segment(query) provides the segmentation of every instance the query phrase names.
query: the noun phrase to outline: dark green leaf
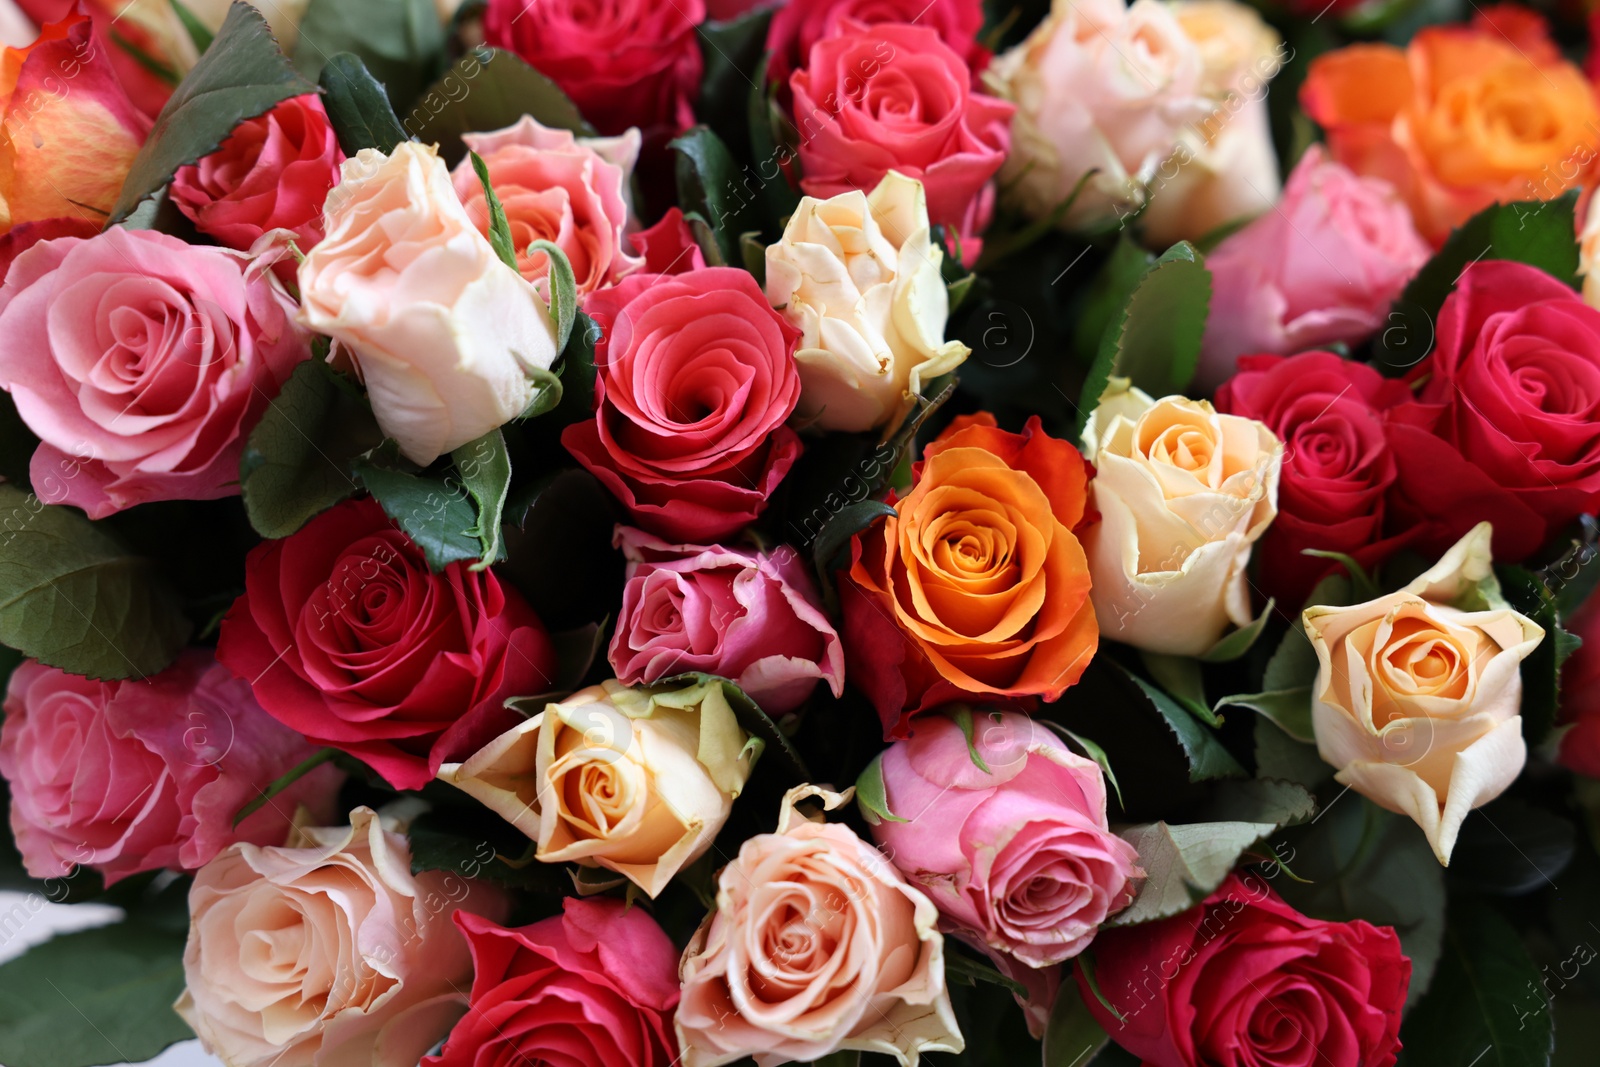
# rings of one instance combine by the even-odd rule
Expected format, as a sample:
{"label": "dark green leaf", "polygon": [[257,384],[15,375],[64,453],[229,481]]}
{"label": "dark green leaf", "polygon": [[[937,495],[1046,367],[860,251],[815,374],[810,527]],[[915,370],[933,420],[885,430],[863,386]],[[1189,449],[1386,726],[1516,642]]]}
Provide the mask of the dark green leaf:
{"label": "dark green leaf", "polygon": [[341,147],[348,156],[355,156],[361,149],[372,148],[389,155],[407,137],[396,116],[383,87],[364,66],[360,57],[349,52],[340,52],[329,59],[320,71],[324,106]]}
{"label": "dark green leaf", "polygon": [[526,114],[547,127],[570,130],[580,135],[592,136],[596,133],[557,85],[515,54],[481,45],[464,55],[440,79],[419,97],[413,109],[402,117],[402,127],[420,142],[438,144],[441,156],[451,165],[465,156],[464,133],[496,131],[515,124]]}
{"label": "dark green leaf", "polygon": [[411,869],[414,874],[428,870],[446,871],[460,878],[481,878],[512,888],[557,896],[570,894],[571,882],[563,865],[543,863],[534,859],[535,844],[511,826],[478,806],[467,816],[458,808],[436,807],[413,820],[406,831],[411,845]]}
{"label": "dark green leaf", "polygon": [[1074,345],[1079,358],[1085,363],[1093,362],[1107,329],[1118,317],[1138,283],[1155,262],[1155,258],[1134,239],[1130,231],[1125,230],[1090,285],[1074,334]]}
{"label": "dark green leaf", "polygon": [[1452,886],[1464,886],[1479,892],[1516,896],[1555,886],[1575,854],[1576,828],[1570,820],[1515,797],[1503,796],[1469,814],[1462,825],[1451,858],[1449,873]]}
{"label": "dark green leaf", "polygon": [[1212,647],[1202,654],[1200,658],[1206,663],[1225,663],[1241,658],[1251,649],[1272,616],[1276,601],[1269,598],[1260,615],[1247,626],[1237,629],[1218,640]]}
{"label": "dark green leaf", "polygon": [[1045,724],[1058,730],[1071,740],[1084,749],[1086,755],[1097,763],[1116,794],[1119,805],[1123,803],[1120,786],[1114,772],[1108,755],[1099,744],[1081,735],[1058,724],[1046,722]]}
{"label": "dark green leaf", "polygon": [[763,57],[753,77],[754,82],[746,97],[751,157],[754,161],[766,215],[772,220],[774,232],[798,207],[799,198],[785,176],[785,167],[796,158],[795,129],[776,99],[777,85],[767,77],[768,60]]}
{"label": "dark green leaf", "polygon": [[1216,707],[1235,706],[1250,708],[1269,719],[1290,736],[1301,742],[1313,742],[1315,738],[1312,723],[1312,691],[1310,687],[1232,695],[1219,701]]}
{"label": "dark green leaf", "polygon": [[314,91],[315,86],[297,75],[277,46],[264,19],[251,5],[234,3],[214,42],[169,98],[130,169],[108,223],[117,223],[131,214],[140,202],[167,184],[178,169],[216,150],[240,122],[263,114],[285,99]]}
{"label": "dark green leaf", "polygon": [[313,80],[336,53],[353,53],[386,89],[390,101],[396,109],[409,104],[444,65],[445,34],[433,0],[310,0],[300,21],[298,41],[293,58],[295,69]]}
{"label": "dark green leaf", "polygon": [[740,263],[739,234],[762,229],[761,222],[754,210],[754,201],[743,196],[741,168],[721,139],[706,126],[696,126],[672,141],[669,146],[679,153],[677,160],[677,180],[680,202],[685,212],[698,213],[710,227],[724,263]]}
{"label": "dark green leaf", "polygon": [[1333,775],[1334,769],[1322,761],[1315,746],[1296,739],[1264,715],[1255,722],[1254,737],[1254,751],[1258,777],[1291,781],[1310,789],[1316,789]]}
{"label": "dark green leaf", "polygon": [[1302,823],[1312,817],[1316,809],[1316,800],[1306,788],[1291,781],[1266,778],[1220,781],[1210,800],[1195,810],[1196,819],[1211,822],[1235,822],[1272,823],[1279,827]]}
{"label": "dark green leaf", "polygon": [[825,575],[831,571],[835,560],[856,534],[870,527],[880,518],[896,514],[894,507],[880,500],[863,500],[845,506],[829,520],[812,544],[812,555],[819,572]]}
{"label": "dark green leaf", "polygon": [[1560,671],[1566,660],[1581,643],[1581,639],[1563,628],[1561,610],[1557,596],[1545,579],[1544,572],[1536,574],[1518,566],[1497,567],[1501,587],[1512,606],[1545,629],[1545,638],[1520,664],[1523,687],[1521,710],[1524,738],[1530,746],[1541,743],[1554,725],[1560,702]]}
{"label": "dark green leaf", "polygon": [[453,451],[452,459],[466,490],[476,504],[477,522],[472,531],[482,546],[480,560],[473,569],[482,570],[502,557],[502,531],[503,513],[510,487],[512,472],[511,464],[502,432],[496,429]]}
{"label": "dark green leaf", "polygon": [[952,981],[971,986],[980,981],[999,986],[1018,996],[1027,996],[1027,990],[1022,984],[1004,975],[992,966],[952,949],[951,943],[947,942],[944,960],[947,978]]}
{"label": "dark green leaf", "polygon": [[61,670],[102,679],[138,678],[157,673],[174,661],[192,630],[177,596],[148,560],[133,555],[102,526],[90,522],[74,509],[42,504],[38,498],[11,485],[0,485],[0,642]]}
{"label": "dark green leaf", "polygon": [[202,22],[182,0],[169,0],[170,4],[195,46],[197,53],[203,54],[209,47],[215,37],[207,26]]}
{"label": "dark green leaf", "polygon": [[1219,726],[1222,720],[1216,715],[1206,699],[1200,661],[1192,657],[1162,654],[1141,651],[1139,658],[1158,685],[1185,708],[1208,725]]}
{"label": "dark green leaf", "polygon": [[697,116],[717,131],[739,158],[748,158],[750,154],[747,102],[750,92],[761,85],[756,73],[764,68],[765,43],[774,8],[765,5],[727,21],[709,20],[698,26],[697,37],[704,58],[704,73],[696,106]]}
{"label": "dark green leaf", "polygon": [[399,526],[423,552],[431,569],[438,571],[455,562],[479,559],[481,546],[477,536],[478,518],[471,501],[453,482],[409,473],[364,461],[356,465],[355,472],[361,483]]}
{"label": "dark green leaf", "polygon": [[1043,1040],[1042,1067],[1082,1067],[1109,1039],[1088,1008],[1079,992],[1077,984],[1070,976],[1064,977],[1051,1012]]}
{"label": "dark green leaf", "polygon": [[1116,669],[1124,671],[1143,693],[1149,702],[1167,723],[1183,748],[1190,765],[1190,781],[1200,781],[1208,779],[1244,776],[1244,770],[1214,735],[1160,689],[1117,665]]}

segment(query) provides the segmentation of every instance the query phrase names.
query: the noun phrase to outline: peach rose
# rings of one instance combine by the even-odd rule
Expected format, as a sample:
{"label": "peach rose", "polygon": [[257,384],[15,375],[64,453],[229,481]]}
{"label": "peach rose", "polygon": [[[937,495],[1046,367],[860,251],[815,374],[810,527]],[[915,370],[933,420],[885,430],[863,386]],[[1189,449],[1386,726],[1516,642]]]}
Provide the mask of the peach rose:
{"label": "peach rose", "polygon": [[414,1067],[465,1012],[472,967],[467,947],[451,918],[458,909],[500,920],[506,908],[498,890],[439,870],[412,874],[409,847],[396,818],[382,820],[370,807],[353,809],[349,826],[305,830],[305,847],[234,846],[200,869],[189,892],[190,928],[183,961],[187,988],[174,1006],[209,1051],[233,1067],[306,1067],[359,1064],[375,1067]]}
{"label": "peach rose", "polygon": [[705,853],[726,821],[734,798],[741,792],[763,744],[740,729],[719,681],[675,689],[631,689],[614,680],[582,690],[499,736],[464,762],[441,766],[439,777],[470,794],[537,842],[537,859],[551,863],[571,862],[616,871],[656,897],[678,871]]}
{"label": "peach rose", "polygon": [[1339,770],[1335,778],[1386,809],[1411,817],[1422,827],[1440,863],[1447,864],[1466,813],[1494,799],[1514,781],[1527,759],[1519,712],[1522,693],[1520,664],[1543,640],[1543,629],[1505,604],[1492,574],[1491,523],[1475,527],[1436,564],[1401,590],[1365,603],[1342,607],[1312,606],[1303,612],[1303,623],[1319,659],[1319,673],[1313,689],[1313,723],[1320,756]]}
{"label": "peach rose", "polygon": [[[543,239],[562,249],[571,264],[580,296],[611,283],[644,266],[644,258],[631,252],[627,238],[631,215],[629,183],[640,151],[640,136],[636,128],[614,138],[579,138],[567,130],[547,128],[525,114],[517,124],[495,132],[463,134],[465,146],[482,158],[507,218],[520,272],[548,300],[549,255],[528,246]],[[455,189],[480,232],[488,235],[490,222],[486,195],[469,157],[451,173]]]}
{"label": "peach rose", "polygon": [[549,370],[558,356],[552,312],[537,290],[501,261],[456,194],[448,171],[433,147],[403,141],[390,156],[369,148],[343,163],[341,182],[329,193],[324,209],[325,238],[307,253],[298,271],[304,324],[347,345],[359,365],[380,429],[397,440],[405,457],[422,466],[522,414],[540,390],[534,373]]}
{"label": "peach rose", "polygon": [[854,790],[838,793],[806,784],[786,793],[775,833],[752,836],[718,876],[716,909],[703,923],[686,949],[680,968],[683,990],[675,1022],[685,1067],[718,1067],[752,1055],[759,1067],[818,1060],[837,1051],[856,1050],[892,1056],[903,1067],[913,1066],[926,1051],[960,1052],[965,1047],[949,1000],[937,908],[923,893],[906,883],[885,857],[846,826],[807,819],[795,809],[798,801],[818,796],[829,811],[847,804]]}
{"label": "peach rose", "polygon": [[1283,446],[1269,428],[1254,420],[1217,413],[1209,403],[1176,396],[1155,400],[1121,380],[1106,392],[1084,431],[1085,452],[1098,471],[1091,487],[1091,506],[1101,513],[1101,520],[1084,538],[1092,576],[1092,600],[1105,635],[1151,652],[1193,656],[1205,652],[1233,625],[1244,626],[1252,620],[1246,569],[1253,546],[1275,516]]}
{"label": "peach rose", "polygon": [[1600,309],[1600,205],[1600,197],[1590,196],[1586,215],[1579,235],[1580,257],[1580,273],[1583,278],[1582,294],[1584,300],[1589,306]]}

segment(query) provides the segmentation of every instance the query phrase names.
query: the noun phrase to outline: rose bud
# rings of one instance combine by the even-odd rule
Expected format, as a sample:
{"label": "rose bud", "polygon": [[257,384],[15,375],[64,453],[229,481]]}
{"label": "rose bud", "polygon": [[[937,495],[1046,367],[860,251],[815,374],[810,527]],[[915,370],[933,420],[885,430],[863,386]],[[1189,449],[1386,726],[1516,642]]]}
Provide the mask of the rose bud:
{"label": "rose bud", "polygon": [[1520,664],[1543,640],[1543,628],[1506,605],[1493,581],[1490,523],[1478,525],[1430,569],[1397,592],[1364,603],[1341,607],[1310,606],[1302,620],[1320,664],[1313,692],[1313,724],[1320,756],[1339,771],[1335,778],[1385,808],[1416,820],[1441,863],[1446,865],[1467,812],[1491,801],[1514,781],[1527,759],[1520,714],[1522,691]]}

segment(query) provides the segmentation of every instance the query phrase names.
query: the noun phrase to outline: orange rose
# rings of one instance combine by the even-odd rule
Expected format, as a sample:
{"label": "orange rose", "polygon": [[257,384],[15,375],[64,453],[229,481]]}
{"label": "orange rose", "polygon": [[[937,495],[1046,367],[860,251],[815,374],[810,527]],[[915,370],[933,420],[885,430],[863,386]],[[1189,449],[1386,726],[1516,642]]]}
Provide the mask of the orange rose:
{"label": "orange rose", "polygon": [[1438,27],[1421,30],[1404,50],[1385,44],[1352,45],[1314,59],[1301,94],[1308,115],[1324,128],[1334,158],[1357,172],[1390,180],[1409,204],[1420,233],[1438,246],[1453,228],[1492,203],[1555,197],[1590,176],[1600,140],[1600,113],[1593,88],[1578,69],[1547,48],[1518,47],[1487,21],[1476,27]]}
{"label": "orange rose", "polygon": [[1090,598],[1088,561],[1074,530],[1084,521],[1089,467],[1074,446],[1044,434],[1035,416],[1019,435],[997,429],[992,415],[959,417],[941,437],[927,447],[912,490],[897,506],[897,514],[856,536],[849,579],[842,584],[848,675],[872,698],[889,736],[905,736],[911,714],[969,694],[1053,700],[1076,681],[1097,649],[1099,630]]}

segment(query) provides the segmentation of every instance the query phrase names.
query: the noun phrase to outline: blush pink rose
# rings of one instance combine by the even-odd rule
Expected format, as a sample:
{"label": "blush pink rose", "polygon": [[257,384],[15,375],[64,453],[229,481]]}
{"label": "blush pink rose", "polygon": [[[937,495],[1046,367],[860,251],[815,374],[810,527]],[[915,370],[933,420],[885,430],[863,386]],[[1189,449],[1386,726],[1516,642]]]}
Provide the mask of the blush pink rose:
{"label": "blush pink rose", "polygon": [[1356,343],[1371,335],[1383,324],[1390,305],[1432,252],[1417,232],[1408,209],[1386,181],[1359,176],[1312,145],[1290,175],[1280,204],[1222,242],[1205,261],[1213,276],[1214,293],[1195,387],[1209,392],[1233,373],[1238,356],[1249,353],[1287,354],[1340,342]]}
{"label": "blush pink rose", "polygon": [[423,1058],[420,1067],[490,1067],[519,1064],[584,1065],[588,1067],[670,1067],[678,1061],[670,1016],[679,999],[677,949],[655,920],[643,909],[612,898],[563,898],[563,913],[513,930],[471,913],[457,912],[456,924],[464,934],[475,965],[468,1013],[452,1032],[438,1055]]}
{"label": "blush pink rose", "polygon": [[[644,258],[629,251],[625,240],[630,221],[629,181],[640,150],[640,136],[634,128],[612,138],[578,138],[569,131],[545,127],[528,115],[512,126],[492,133],[473,133],[462,136],[467,148],[481,156],[508,221],[520,273],[547,297],[548,255],[528,248],[533,241],[546,240],[561,248],[571,264],[580,296],[612,283],[644,265]],[[469,157],[452,171],[452,184],[479,230],[488,236],[490,222],[486,195]]]}
{"label": "blush pink rose", "polygon": [[701,671],[733,680],[769,714],[781,714],[800,706],[823,678],[836,697],[842,694],[844,671],[843,647],[838,635],[819,605],[816,589],[799,554],[786,545],[771,554],[750,549],[670,544],[637,529],[618,526],[614,540],[629,561],[619,622],[610,646],[609,659],[619,680],[631,685],[649,684],[679,673]]}
{"label": "blush pink rose", "polygon": [[156,231],[115,228],[90,238],[65,237],[40,242],[15,258],[0,290],[0,335],[8,338],[9,357],[0,363],[0,387],[11,393],[19,414],[42,443],[31,461],[36,480],[55,470],[72,469],[60,499],[97,519],[148,500],[213,499],[239,494],[239,459],[247,436],[296,364],[309,356],[307,336],[293,321],[294,304],[270,273],[270,257],[254,260],[231,250],[191,245]]}
{"label": "blush pink rose", "polygon": [[989,53],[975,40],[985,21],[982,0],[793,0],[776,11],[768,29],[767,49],[771,54],[768,75],[784,85],[793,69],[803,64],[815,42],[842,32],[848,19],[867,24],[888,23],[914,24],[931,28],[976,71],[983,69]]}
{"label": "blush pink rose", "polygon": [[972,738],[954,718],[934,715],[920,721],[911,738],[897,742],[880,757],[887,809],[905,822],[880,819],[872,834],[900,871],[934,900],[949,931],[1037,968],[1059,963],[1087,949],[1103,921],[1132,901],[1131,878],[1142,877],[1135,848],[1108,830],[1104,776],[1097,764],[1070,751],[1048,728],[1017,712],[972,713]]}
{"label": "blush pink rose", "polygon": [[172,667],[144,681],[97,682],[27,660],[10,677],[0,734],[0,772],[11,785],[11,828],[29,874],[38,878],[67,876],[79,864],[99,870],[108,885],[137,872],[165,868],[198,869],[234,841],[281,845],[288,835],[297,808],[304,805],[317,820],[329,817],[342,775],[327,764],[304,776],[234,828],[233,817],[267,785],[312,754],[311,744],[260,710],[246,682],[235,679],[203,650],[188,650]]}
{"label": "blush pink rose", "polygon": [[[308,94],[283,101],[265,114],[242,122],[217,150],[175,173],[169,192],[172,202],[203,232],[234,249],[249,250],[265,231],[276,229],[292,230],[303,253],[323,238],[323,207],[329,191],[337,184],[344,157],[318,95]],[[293,260],[282,261],[292,276]]]}
{"label": "blush pink rose", "polygon": [[899,23],[864,24],[847,19],[837,34],[820,40],[810,49],[806,66],[791,76],[794,122],[798,130],[803,192],[822,200],[850,190],[872,190],[891,169],[924,184],[930,222],[956,229],[968,245],[988,226],[995,195],[992,179],[1003,164],[1010,146],[1009,124],[1016,107],[1009,102],[971,91],[971,73],[965,61],[933,28]]}

